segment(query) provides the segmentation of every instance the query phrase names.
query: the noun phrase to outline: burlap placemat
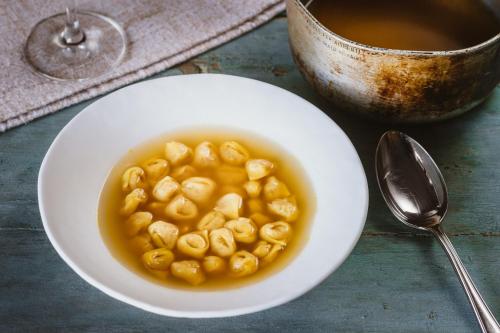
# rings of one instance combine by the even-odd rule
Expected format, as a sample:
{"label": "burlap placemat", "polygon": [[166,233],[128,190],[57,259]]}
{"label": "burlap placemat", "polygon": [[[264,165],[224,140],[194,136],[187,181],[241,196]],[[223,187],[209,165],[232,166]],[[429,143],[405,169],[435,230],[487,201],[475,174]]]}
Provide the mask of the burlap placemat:
{"label": "burlap placemat", "polygon": [[280,0],[147,0],[140,1],[126,0],[76,0],[79,9],[103,13],[117,20],[126,31],[129,41],[129,49],[124,61],[112,71],[101,77],[80,82],[58,82],[36,75],[23,58],[23,47],[31,29],[41,19],[63,11],[69,0],[0,0],[0,132],[71,105],[96,96],[141,79],[170,67],[240,35],[265,22],[284,9],[284,3]]}

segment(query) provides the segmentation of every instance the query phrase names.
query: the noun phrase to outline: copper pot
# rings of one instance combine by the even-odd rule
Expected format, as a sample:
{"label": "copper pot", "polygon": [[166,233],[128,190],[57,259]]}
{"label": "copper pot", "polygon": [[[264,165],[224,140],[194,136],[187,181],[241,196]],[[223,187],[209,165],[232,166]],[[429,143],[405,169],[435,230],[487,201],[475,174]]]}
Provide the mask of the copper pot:
{"label": "copper pot", "polygon": [[[290,43],[295,61],[302,73],[318,92],[336,104],[339,108],[354,111],[383,121],[406,122],[426,122],[445,119],[458,115],[471,109],[486,99],[500,80],[500,33],[480,44],[465,49],[449,51],[405,51],[366,46],[344,38],[327,29],[317,21],[299,0],[286,0]],[[500,13],[499,2],[489,1],[495,13]]]}

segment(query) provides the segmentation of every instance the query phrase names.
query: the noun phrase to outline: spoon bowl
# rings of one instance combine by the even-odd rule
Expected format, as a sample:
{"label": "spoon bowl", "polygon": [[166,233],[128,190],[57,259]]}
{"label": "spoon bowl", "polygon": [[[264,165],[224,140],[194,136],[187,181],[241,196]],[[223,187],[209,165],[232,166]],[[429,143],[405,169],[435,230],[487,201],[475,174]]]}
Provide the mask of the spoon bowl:
{"label": "spoon bowl", "polygon": [[405,134],[397,131],[388,131],[382,137],[379,142],[376,153],[376,170],[378,183],[381,189],[384,199],[394,215],[402,222],[411,227],[423,230],[427,230],[441,223],[447,211],[448,204],[447,189],[444,179],[435,162],[420,144]]}

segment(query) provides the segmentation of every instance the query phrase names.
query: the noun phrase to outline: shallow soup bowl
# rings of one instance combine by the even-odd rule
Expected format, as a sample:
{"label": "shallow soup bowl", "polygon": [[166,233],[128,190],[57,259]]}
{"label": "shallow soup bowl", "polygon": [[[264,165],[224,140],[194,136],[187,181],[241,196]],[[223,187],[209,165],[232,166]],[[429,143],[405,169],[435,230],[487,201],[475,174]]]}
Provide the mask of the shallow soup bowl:
{"label": "shallow soup bowl", "polygon": [[[86,281],[112,297],[148,311],[164,315],[183,317],[222,317],[254,312],[284,303],[305,293],[330,275],[349,255],[361,234],[367,213],[368,197],[366,178],[356,151],[347,137],[335,123],[310,103],[284,90],[258,81],[223,75],[191,75],[157,79],[129,86],[100,99],[81,112],[60,132],[47,152],[39,173],[38,190],[39,205],[45,231],[58,253],[69,266]],[[202,291],[169,288],[145,279],[124,266],[112,256],[101,236],[97,220],[99,196],[110,170],[130,149],[150,139],[181,129],[199,127],[225,128],[253,133],[276,144],[299,161],[316,196],[316,208],[311,219],[307,242],[293,260],[281,270],[263,280],[234,289]]]}

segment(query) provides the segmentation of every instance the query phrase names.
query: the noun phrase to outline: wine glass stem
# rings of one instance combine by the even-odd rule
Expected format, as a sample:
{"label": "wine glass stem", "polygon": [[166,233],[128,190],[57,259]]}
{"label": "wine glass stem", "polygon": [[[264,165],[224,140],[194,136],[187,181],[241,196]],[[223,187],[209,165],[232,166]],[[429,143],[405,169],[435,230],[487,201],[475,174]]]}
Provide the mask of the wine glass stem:
{"label": "wine glass stem", "polygon": [[81,30],[79,21],[76,16],[76,14],[73,10],[66,6],[66,21],[64,29],[61,35],[61,39],[64,44],[71,45],[76,45],[84,41],[85,36],[82,30]]}

